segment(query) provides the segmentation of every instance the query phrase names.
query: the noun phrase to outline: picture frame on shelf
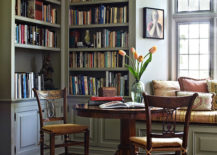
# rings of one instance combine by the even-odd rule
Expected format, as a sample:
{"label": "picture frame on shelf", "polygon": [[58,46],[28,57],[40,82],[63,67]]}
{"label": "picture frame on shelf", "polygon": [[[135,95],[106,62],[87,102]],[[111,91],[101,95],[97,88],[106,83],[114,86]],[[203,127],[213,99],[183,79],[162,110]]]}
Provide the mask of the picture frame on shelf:
{"label": "picture frame on shelf", "polygon": [[163,9],[153,8],[152,8],[147,7],[143,8],[143,38],[156,39],[164,39],[164,11]]}

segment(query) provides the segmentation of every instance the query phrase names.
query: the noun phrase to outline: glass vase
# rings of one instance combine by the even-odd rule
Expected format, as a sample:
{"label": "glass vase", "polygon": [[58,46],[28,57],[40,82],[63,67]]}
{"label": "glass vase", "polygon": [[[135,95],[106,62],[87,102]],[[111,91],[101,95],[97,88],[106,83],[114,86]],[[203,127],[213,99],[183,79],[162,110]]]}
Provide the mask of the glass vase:
{"label": "glass vase", "polygon": [[145,89],[144,88],[144,83],[141,81],[136,81],[132,84],[131,91],[131,97],[133,102],[142,103],[143,103],[143,97],[142,93],[143,93]]}

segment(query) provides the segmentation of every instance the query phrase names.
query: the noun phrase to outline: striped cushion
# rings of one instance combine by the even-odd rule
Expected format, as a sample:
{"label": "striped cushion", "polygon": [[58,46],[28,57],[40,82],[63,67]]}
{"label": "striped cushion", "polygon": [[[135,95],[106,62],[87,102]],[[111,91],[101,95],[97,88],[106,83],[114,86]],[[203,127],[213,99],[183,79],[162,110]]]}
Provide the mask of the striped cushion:
{"label": "striped cushion", "polygon": [[[191,113],[191,117],[190,122],[193,123],[200,123],[217,124],[217,110],[213,111],[192,111]],[[176,121],[179,122],[184,122],[185,118],[185,116],[186,110],[177,110],[176,115]],[[163,119],[163,118],[158,116],[156,117],[152,117],[152,120],[155,121],[162,121]]]}

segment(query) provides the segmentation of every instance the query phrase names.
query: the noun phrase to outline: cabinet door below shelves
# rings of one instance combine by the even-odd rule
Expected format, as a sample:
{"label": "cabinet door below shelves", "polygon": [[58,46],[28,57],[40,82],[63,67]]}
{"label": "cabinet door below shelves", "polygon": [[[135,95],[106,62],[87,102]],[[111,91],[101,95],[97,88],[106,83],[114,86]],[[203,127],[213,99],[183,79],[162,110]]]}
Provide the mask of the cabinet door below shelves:
{"label": "cabinet door below shelves", "polygon": [[16,134],[16,154],[19,155],[36,154],[39,150],[39,144],[38,146],[39,140],[39,119],[37,110],[30,110],[32,111],[27,111],[17,112],[16,115],[16,123],[15,121],[16,126],[15,130]]}

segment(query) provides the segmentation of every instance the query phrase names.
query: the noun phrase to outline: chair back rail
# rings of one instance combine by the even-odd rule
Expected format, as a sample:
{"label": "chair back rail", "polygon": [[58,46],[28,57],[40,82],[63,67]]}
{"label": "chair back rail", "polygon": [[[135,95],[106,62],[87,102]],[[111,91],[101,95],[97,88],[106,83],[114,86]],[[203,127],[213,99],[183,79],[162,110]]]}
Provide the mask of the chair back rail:
{"label": "chair back rail", "polygon": [[[40,127],[41,129],[44,125],[44,122],[59,121],[64,121],[62,122],[66,123],[67,113],[67,92],[65,87],[63,90],[50,90],[46,91],[44,90],[40,90],[40,91],[33,88],[34,94],[35,94],[38,105],[39,110],[40,122]],[[63,99],[63,115],[64,116],[60,117],[53,116],[46,118],[43,117],[43,112],[41,102],[41,100],[45,100],[47,102],[44,104],[52,104],[52,100],[56,100],[59,99]]]}
{"label": "chair back rail", "polygon": [[[146,113],[146,128],[147,134],[147,148],[148,150],[152,148],[152,138],[173,138],[178,137],[183,139],[183,143],[182,146],[186,148],[187,146],[187,141],[189,125],[190,116],[192,108],[193,103],[198,94],[196,93],[191,96],[177,97],[163,97],[157,96],[147,95],[143,93],[145,105]],[[152,123],[151,114],[151,108],[154,107],[158,107],[162,108],[161,112],[163,113],[162,118],[162,133],[152,133],[152,129],[151,127]],[[183,107],[187,107],[187,113],[186,111],[184,126],[183,131],[179,132],[176,131],[176,110]]]}

